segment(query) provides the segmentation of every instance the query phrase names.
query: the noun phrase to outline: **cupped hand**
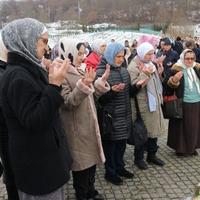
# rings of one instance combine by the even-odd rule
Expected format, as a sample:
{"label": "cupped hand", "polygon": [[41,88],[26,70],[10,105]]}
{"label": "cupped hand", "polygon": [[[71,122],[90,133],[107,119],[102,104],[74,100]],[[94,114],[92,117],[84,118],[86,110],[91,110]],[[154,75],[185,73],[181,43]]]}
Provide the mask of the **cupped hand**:
{"label": "cupped hand", "polygon": [[106,82],[108,80],[110,73],[110,65],[108,64],[106,64],[106,69],[103,75],[102,76],[102,81]]}
{"label": "cupped hand", "polygon": [[143,72],[148,74],[152,74],[154,69],[153,68],[152,66],[145,66],[142,70]]}
{"label": "cupped hand", "polygon": [[167,56],[163,55],[161,56],[156,59],[156,63],[159,64],[163,63],[163,61],[166,57]]}
{"label": "cupped hand", "polygon": [[157,65],[158,69],[158,73],[161,75],[163,73],[164,69],[163,64],[161,63]]}
{"label": "cupped hand", "polygon": [[86,71],[85,75],[83,79],[83,83],[88,86],[92,83],[93,83],[94,79],[95,81],[96,74],[95,69],[91,67],[92,68],[86,69]]}
{"label": "cupped hand", "polygon": [[65,76],[67,72],[68,68],[70,64],[69,60],[67,59],[65,60],[58,66],[53,63],[49,64],[48,68],[49,74],[49,83],[52,84],[59,86],[63,83]]}
{"label": "cupped hand", "polygon": [[116,92],[120,92],[123,91],[125,87],[125,83],[118,83],[120,84],[116,84],[112,86],[112,90]]}
{"label": "cupped hand", "polygon": [[140,86],[144,87],[148,82],[149,78],[145,78],[147,79],[143,79],[137,82],[136,85],[136,86]]}
{"label": "cupped hand", "polygon": [[183,75],[183,72],[181,71],[177,72],[173,77],[173,81],[176,82],[180,81]]}

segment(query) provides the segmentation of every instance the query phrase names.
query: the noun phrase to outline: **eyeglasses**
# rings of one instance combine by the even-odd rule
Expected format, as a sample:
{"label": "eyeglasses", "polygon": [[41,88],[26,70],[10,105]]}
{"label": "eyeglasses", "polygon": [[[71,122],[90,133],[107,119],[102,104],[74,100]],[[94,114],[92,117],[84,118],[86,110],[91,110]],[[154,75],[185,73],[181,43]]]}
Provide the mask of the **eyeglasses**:
{"label": "eyeglasses", "polygon": [[123,60],[125,56],[123,55],[124,56],[119,55],[115,57],[118,59],[123,58]]}
{"label": "eyeglasses", "polygon": [[155,54],[154,52],[150,53],[148,53],[145,55],[151,56]]}
{"label": "eyeglasses", "polygon": [[41,39],[43,43],[47,45],[48,43],[48,38],[39,37],[41,38],[38,39]]}
{"label": "eyeglasses", "polygon": [[188,58],[184,58],[184,59],[189,61],[190,59],[192,61],[196,59],[193,57],[186,57]]}
{"label": "eyeglasses", "polygon": [[78,56],[83,56],[84,54],[85,53],[79,52],[78,51]]}

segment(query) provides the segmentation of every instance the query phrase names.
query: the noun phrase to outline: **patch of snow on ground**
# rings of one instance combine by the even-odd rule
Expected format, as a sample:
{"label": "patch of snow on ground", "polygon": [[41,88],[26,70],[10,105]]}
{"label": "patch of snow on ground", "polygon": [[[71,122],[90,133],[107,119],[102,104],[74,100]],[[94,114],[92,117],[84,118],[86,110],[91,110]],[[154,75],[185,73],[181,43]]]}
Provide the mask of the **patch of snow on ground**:
{"label": "patch of snow on ground", "polygon": [[62,37],[76,38],[77,39],[81,42],[89,42],[90,45],[94,40],[99,39],[103,39],[108,43],[113,39],[118,42],[122,43],[123,45],[125,40],[129,40],[130,44],[131,44],[134,39],[138,40],[142,35],[147,35],[151,36],[149,34],[139,33],[127,31],[105,31],[101,32],[86,33],[76,34],[70,34],[69,32],[64,34],[60,33],[62,34],[53,35],[53,33],[49,32],[49,43],[50,47],[54,46],[59,40]]}

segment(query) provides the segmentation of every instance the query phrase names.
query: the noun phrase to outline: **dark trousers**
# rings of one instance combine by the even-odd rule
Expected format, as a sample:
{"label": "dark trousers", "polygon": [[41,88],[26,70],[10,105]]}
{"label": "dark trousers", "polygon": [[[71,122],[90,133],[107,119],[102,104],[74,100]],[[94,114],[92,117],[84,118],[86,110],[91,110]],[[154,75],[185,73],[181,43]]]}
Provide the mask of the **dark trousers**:
{"label": "dark trousers", "polygon": [[123,170],[125,165],[123,159],[126,147],[126,140],[111,141],[107,140],[103,140],[103,146],[104,152],[106,159],[105,166],[105,170],[106,174],[115,176],[116,175],[117,175],[119,171]]}
{"label": "dark trousers", "polygon": [[95,189],[94,185],[95,181],[96,165],[95,165],[91,167],[81,171],[72,171],[73,179],[73,186],[75,190],[77,200],[80,200],[89,198],[93,197],[96,193],[97,191]]}
{"label": "dark trousers", "polygon": [[[7,182],[6,184],[5,182],[7,192],[8,200],[19,200],[18,192],[16,187],[15,184],[12,184]],[[0,164],[0,176],[1,176],[4,171],[4,175],[5,177],[5,171],[3,169],[3,167],[1,163]]]}
{"label": "dark trousers", "polygon": [[2,176],[3,172],[3,167],[0,161],[0,178]]}
{"label": "dark trousers", "polygon": [[19,200],[19,197],[18,192],[16,186],[12,185],[10,185],[6,184],[6,188],[8,197],[8,200]]}
{"label": "dark trousers", "polygon": [[[3,127],[1,123],[0,126],[0,156],[2,161],[2,165],[1,167],[3,170],[3,181],[6,186],[7,196],[8,194],[8,200],[19,200],[18,192],[16,187],[14,175],[12,170],[11,163],[9,155],[9,151],[8,144],[9,140],[8,136],[8,132],[5,125],[5,123]],[[0,117],[2,117],[2,114],[0,109]]]}
{"label": "dark trousers", "polygon": [[146,148],[148,155],[146,156],[150,157],[150,158],[155,156],[158,148],[157,143],[157,138],[148,138],[147,142],[142,146],[138,148],[135,148],[134,151],[135,161],[143,160],[144,158],[144,154],[145,148]]}

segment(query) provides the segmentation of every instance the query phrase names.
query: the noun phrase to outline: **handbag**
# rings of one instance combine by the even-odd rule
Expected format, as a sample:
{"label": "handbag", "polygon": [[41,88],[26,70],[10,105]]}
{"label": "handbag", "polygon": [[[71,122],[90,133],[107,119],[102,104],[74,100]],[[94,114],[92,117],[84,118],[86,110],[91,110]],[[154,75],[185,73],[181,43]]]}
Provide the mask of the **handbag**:
{"label": "handbag", "polygon": [[103,106],[98,102],[96,106],[97,108],[97,114],[98,120],[100,131],[101,136],[105,139],[106,138],[110,137],[113,131],[113,114],[114,110],[113,107],[108,107],[106,108]]}
{"label": "handbag", "polygon": [[129,137],[127,141],[128,144],[133,145],[138,148],[139,147],[143,145],[147,142],[148,136],[148,132],[146,128],[143,120],[141,116],[141,114],[139,108],[137,97],[134,97],[136,109],[136,119],[133,124],[132,129],[132,130]]}
{"label": "handbag", "polygon": [[182,105],[183,103],[182,98],[177,98],[177,97],[175,94],[171,96],[164,96],[163,99],[163,104],[162,109],[164,118],[167,119],[182,119],[183,117],[183,105]]}

